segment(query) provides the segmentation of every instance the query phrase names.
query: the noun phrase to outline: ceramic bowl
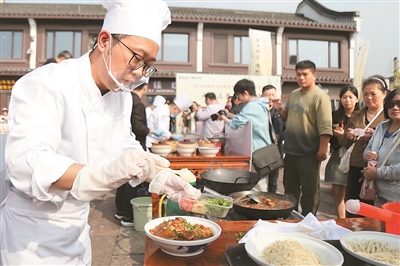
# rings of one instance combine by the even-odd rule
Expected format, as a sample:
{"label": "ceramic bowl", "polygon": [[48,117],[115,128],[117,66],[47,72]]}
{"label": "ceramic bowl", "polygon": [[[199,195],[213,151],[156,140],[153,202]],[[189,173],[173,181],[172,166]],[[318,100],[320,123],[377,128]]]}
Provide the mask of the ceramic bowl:
{"label": "ceramic bowl", "polygon": [[344,261],[344,257],[340,251],[330,244],[319,239],[308,236],[296,234],[286,233],[267,233],[255,235],[248,239],[245,244],[245,248],[247,253],[252,260],[261,266],[274,266],[266,262],[262,257],[262,251],[267,247],[273,243],[278,240],[295,240],[303,246],[307,248],[318,256],[320,260],[322,265],[342,265]]}
{"label": "ceramic bowl", "polygon": [[[168,254],[173,256],[184,257],[194,256],[199,254],[203,252],[205,248],[209,245],[219,237],[221,233],[221,227],[214,222],[209,220],[197,217],[189,216],[168,216],[151,220],[145,224],[144,228],[146,235],[156,243],[160,247],[162,251]],[[198,240],[175,240],[167,239],[155,236],[150,233],[150,229],[154,228],[166,220],[175,218],[177,217],[181,217],[187,220],[191,224],[200,224],[205,226],[211,228],[214,234],[212,237]]]}
{"label": "ceramic bowl", "polygon": [[215,157],[218,152],[220,148],[221,147],[216,146],[214,147],[198,147],[198,149],[201,155],[205,157]]}
{"label": "ceramic bowl", "polygon": [[197,142],[190,141],[189,139],[185,139],[182,141],[177,143],[177,147],[189,148],[193,148],[196,149],[197,147]]}
{"label": "ceramic bowl", "polygon": [[206,142],[199,142],[198,145],[200,147],[216,147],[217,145],[217,143],[213,142],[210,143]]}
{"label": "ceramic bowl", "polygon": [[180,156],[190,157],[195,152],[196,148],[197,147],[185,147],[177,146],[177,151]]}
{"label": "ceramic bowl", "polygon": [[152,153],[163,156],[167,156],[172,151],[172,147],[170,145],[166,144],[164,145],[154,145],[150,148]]}

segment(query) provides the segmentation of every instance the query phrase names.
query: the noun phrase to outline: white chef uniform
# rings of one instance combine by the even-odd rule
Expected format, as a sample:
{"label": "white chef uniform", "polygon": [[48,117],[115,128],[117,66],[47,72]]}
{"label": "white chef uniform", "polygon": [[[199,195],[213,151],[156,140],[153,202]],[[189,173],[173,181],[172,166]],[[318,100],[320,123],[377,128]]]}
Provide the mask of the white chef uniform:
{"label": "white chef uniform", "polygon": [[169,130],[170,116],[169,104],[165,104],[161,106],[154,109],[149,118],[147,122],[148,124],[148,128],[153,129],[159,129],[164,131],[163,135],[160,137],[156,137],[155,135],[151,134],[147,136],[146,141],[146,146],[149,148],[153,147],[152,146],[152,142],[158,142],[170,138],[172,134]]}
{"label": "white chef uniform", "polygon": [[[89,264],[91,259],[91,251],[89,235],[89,227],[86,223],[90,207],[89,202],[82,202],[75,199],[66,191],[48,191],[51,184],[59,179],[70,166],[77,162],[88,165],[99,166],[110,161],[127,149],[142,149],[135,137],[129,134],[132,99],[128,93],[108,93],[102,96],[92,77],[88,53],[81,58],[65,60],[59,64],[50,64],[39,68],[35,71],[23,77],[13,88],[13,97],[9,107],[14,110],[9,122],[10,132],[5,152],[11,184],[11,189],[2,207],[1,224],[1,250],[3,257],[25,258],[32,256],[31,264]],[[9,244],[7,238],[13,238],[14,245]],[[57,249],[58,253],[50,252]],[[5,259],[4,265],[9,265]],[[18,108],[21,104],[25,108]]]}

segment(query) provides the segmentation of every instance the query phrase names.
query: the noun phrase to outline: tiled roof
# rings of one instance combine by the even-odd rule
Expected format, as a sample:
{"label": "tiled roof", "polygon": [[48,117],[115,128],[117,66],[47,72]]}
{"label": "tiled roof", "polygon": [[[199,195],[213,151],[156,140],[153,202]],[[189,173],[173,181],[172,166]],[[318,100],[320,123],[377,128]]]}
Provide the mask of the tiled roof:
{"label": "tiled roof", "polygon": [[32,69],[26,68],[0,68],[0,74],[3,75],[10,75],[12,76],[17,75],[19,76],[24,75],[32,71]]}
{"label": "tiled roof", "polygon": [[43,18],[57,18],[64,19],[68,18],[77,19],[103,19],[106,13],[106,9],[99,5],[88,5],[66,4],[14,4],[4,3],[0,5],[0,16],[3,18],[34,18],[38,19]]}
{"label": "tiled roof", "polygon": [[[185,72],[179,71],[168,71],[158,70],[154,75],[154,77],[173,78],[175,78],[177,73],[196,74],[213,74],[234,75],[243,75],[243,73],[217,72],[198,72],[192,71],[194,72],[186,71]],[[317,76],[316,81],[324,83],[324,82],[331,83],[341,83],[339,84],[353,82],[352,78],[345,77],[329,76]],[[296,82],[296,76],[294,75],[282,75],[281,77],[282,81],[291,81]]]}
{"label": "tiled roof", "polygon": [[335,11],[327,8],[315,0],[303,0],[298,6],[298,8],[296,12],[297,13],[300,6],[303,5],[309,5],[321,15],[330,19],[337,21],[346,21],[353,20],[354,17],[359,17],[360,13],[359,11],[341,12]]}
{"label": "tiled roof", "polygon": [[[346,83],[353,82],[353,79],[351,78],[346,77],[328,76],[319,76],[317,75],[316,81],[319,82],[339,83],[342,84],[342,83]],[[296,76],[294,75],[282,75],[281,77],[283,81],[296,81]]]}
{"label": "tiled roof", "polygon": [[[224,24],[234,24],[260,26],[271,26],[278,27],[280,26],[298,28],[327,28],[348,31],[355,31],[355,26],[350,24],[336,23],[319,23],[306,18],[301,15],[290,13],[282,13],[253,11],[218,9],[192,8],[170,7],[173,22],[198,22]],[[60,4],[16,4],[2,3],[0,6],[0,17],[5,18],[25,18],[48,19],[52,18],[65,19],[103,19],[107,11],[100,5]]]}

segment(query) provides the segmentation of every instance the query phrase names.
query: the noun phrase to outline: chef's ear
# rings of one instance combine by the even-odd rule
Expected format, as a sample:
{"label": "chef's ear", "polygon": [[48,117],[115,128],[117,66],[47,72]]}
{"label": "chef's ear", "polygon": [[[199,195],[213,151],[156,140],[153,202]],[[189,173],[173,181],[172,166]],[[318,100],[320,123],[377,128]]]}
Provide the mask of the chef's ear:
{"label": "chef's ear", "polygon": [[104,30],[100,32],[98,36],[98,41],[97,48],[98,48],[100,52],[104,52],[109,50],[111,35],[109,31],[105,30]]}

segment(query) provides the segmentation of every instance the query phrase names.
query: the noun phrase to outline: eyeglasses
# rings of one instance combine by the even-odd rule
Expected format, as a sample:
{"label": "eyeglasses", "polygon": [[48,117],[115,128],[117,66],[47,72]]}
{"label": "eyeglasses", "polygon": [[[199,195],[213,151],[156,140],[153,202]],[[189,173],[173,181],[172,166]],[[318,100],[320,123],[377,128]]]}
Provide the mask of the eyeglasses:
{"label": "eyeglasses", "polygon": [[131,58],[128,63],[130,67],[132,70],[136,70],[141,68],[142,67],[143,67],[142,74],[144,77],[149,78],[155,73],[157,72],[157,70],[153,65],[147,64],[143,57],[133,51],[119,39],[116,36],[112,35],[110,35],[114,38],[120,43],[124,46],[133,54]]}
{"label": "eyeglasses", "polygon": [[390,109],[394,107],[395,106],[397,106],[397,108],[400,108],[400,100],[397,100],[389,102],[386,104],[388,110],[389,109]]}

